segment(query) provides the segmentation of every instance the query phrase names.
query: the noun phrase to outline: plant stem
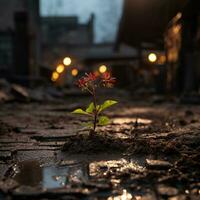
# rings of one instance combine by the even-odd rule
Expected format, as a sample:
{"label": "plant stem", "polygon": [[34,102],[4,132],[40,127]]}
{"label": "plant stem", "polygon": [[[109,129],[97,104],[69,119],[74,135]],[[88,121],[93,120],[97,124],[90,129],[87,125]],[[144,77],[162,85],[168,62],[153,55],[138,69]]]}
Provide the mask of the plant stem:
{"label": "plant stem", "polygon": [[93,88],[93,96],[94,110],[94,118],[93,127],[93,131],[94,133],[96,129],[97,119],[97,113],[98,115],[97,111],[97,107],[96,94],[95,88]]}

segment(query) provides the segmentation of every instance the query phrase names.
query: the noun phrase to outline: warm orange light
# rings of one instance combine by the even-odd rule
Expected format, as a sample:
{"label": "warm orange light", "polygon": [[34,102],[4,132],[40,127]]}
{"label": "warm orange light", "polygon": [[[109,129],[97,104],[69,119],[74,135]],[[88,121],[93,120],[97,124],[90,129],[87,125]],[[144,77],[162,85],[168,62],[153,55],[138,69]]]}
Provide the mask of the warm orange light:
{"label": "warm orange light", "polygon": [[59,77],[59,74],[57,72],[53,72],[52,75],[51,79],[54,83]]}
{"label": "warm orange light", "polygon": [[97,71],[94,72],[95,76],[99,76],[99,72]]}
{"label": "warm orange light", "polygon": [[182,13],[180,12],[178,12],[176,16],[177,20],[181,18],[182,17]]}
{"label": "warm orange light", "polygon": [[65,66],[69,66],[70,65],[72,61],[70,57],[65,57],[63,61],[63,62]]}
{"label": "warm orange light", "polygon": [[71,73],[73,77],[74,76],[77,76],[78,74],[78,70],[76,69],[72,69]]}
{"label": "warm orange light", "polygon": [[166,56],[165,55],[161,55],[159,59],[159,64],[164,64],[166,61]]}
{"label": "warm orange light", "polygon": [[56,69],[57,73],[62,73],[63,72],[65,68],[63,64],[59,64]]}
{"label": "warm orange light", "polygon": [[156,62],[157,60],[157,55],[154,53],[150,53],[148,56],[148,60],[152,63]]}
{"label": "warm orange light", "polygon": [[101,65],[99,68],[99,72],[101,73],[105,73],[107,71],[107,67],[105,65]]}

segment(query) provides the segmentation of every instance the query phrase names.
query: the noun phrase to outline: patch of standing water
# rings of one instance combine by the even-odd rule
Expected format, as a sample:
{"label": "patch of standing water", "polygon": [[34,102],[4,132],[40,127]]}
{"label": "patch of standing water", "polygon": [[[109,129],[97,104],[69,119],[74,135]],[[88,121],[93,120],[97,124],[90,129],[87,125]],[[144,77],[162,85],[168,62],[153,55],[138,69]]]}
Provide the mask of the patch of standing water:
{"label": "patch of standing water", "polygon": [[[132,160],[120,159],[118,160],[113,160],[95,161],[88,163],[83,163],[85,162],[70,165],[66,165],[44,166],[40,166],[39,161],[23,161],[18,164],[19,169],[14,178],[20,185],[24,185],[34,187],[38,186],[45,189],[61,188],[66,186],[70,186],[70,184],[76,184],[78,185],[82,183],[87,182],[93,181],[98,182],[98,179],[106,179],[104,180],[112,182],[112,180],[108,180],[105,175],[109,172],[119,174],[124,172],[133,171],[141,173],[145,171],[145,167],[142,166]],[[120,185],[120,180],[117,180],[116,185]]]}
{"label": "patch of standing water", "polygon": [[61,188],[65,186],[70,183],[80,183],[87,180],[86,165],[82,164],[79,164],[67,166],[47,166],[41,167],[38,161],[26,161],[19,163],[19,173],[16,174],[14,178],[20,185],[32,186],[33,187],[39,186],[45,189]]}

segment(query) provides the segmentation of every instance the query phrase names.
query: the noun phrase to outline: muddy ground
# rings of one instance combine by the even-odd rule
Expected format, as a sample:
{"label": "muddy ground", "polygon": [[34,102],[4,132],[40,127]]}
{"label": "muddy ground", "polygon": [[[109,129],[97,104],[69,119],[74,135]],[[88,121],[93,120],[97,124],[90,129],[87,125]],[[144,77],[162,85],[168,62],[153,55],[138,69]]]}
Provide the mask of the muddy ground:
{"label": "muddy ground", "polygon": [[166,199],[173,200],[200,199],[200,105],[184,105],[176,101],[163,101],[157,98],[146,98],[146,101],[134,101],[124,90],[114,94],[114,98],[120,103],[105,113],[113,120],[109,126],[99,128],[97,134],[90,136],[88,130],[82,127],[82,123],[88,120],[84,117],[79,117],[70,113],[73,109],[87,105],[89,101],[88,96],[67,97],[51,101],[29,102],[20,102],[14,101],[1,104],[0,109],[0,199],[88,199],[127,200],[131,199],[142,200]]}

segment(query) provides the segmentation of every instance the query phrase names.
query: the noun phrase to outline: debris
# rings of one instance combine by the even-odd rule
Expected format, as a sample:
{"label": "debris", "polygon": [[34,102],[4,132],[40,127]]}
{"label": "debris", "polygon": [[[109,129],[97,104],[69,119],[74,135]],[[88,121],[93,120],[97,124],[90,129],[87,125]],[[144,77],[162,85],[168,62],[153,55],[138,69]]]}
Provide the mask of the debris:
{"label": "debris", "polygon": [[11,93],[14,95],[16,99],[22,101],[20,100],[25,101],[29,100],[30,97],[28,91],[26,90],[27,89],[21,86],[16,84],[12,84],[11,87]]}
{"label": "debris", "polygon": [[178,189],[177,189],[173,187],[162,185],[158,185],[158,191],[161,196],[166,197],[170,197],[174,196],[178,194]]}
{"label": "debris", "polygon": [[172,167],[172,164],[166,161],[160,160],[152,160],[146,159],[146,165],[148,169],[159,170],[164,170],[168,169]]}
{"label": "debris", "polygon": [[17,188],[19,184],[14,180],[12,179],[7,179],[4,181],[0,181],[0,191],[4,193],[6,193],[16,188],[16,186]]}

